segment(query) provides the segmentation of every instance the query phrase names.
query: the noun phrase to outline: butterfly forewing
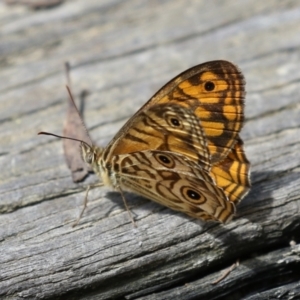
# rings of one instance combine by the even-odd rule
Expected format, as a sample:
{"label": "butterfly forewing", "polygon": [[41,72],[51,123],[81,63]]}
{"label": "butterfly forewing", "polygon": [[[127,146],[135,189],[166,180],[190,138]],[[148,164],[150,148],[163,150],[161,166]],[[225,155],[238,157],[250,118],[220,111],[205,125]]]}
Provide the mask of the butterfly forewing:
{"label": "butterfly forewing", "polygon": [[[244,117],[243,112],[245,91],[243,86],[245,85],[243,75],[236,66],[229,62],[225,61],[213,61],[196,66],[182,73],[169,82],[161,89],[129,120],[112,141],[108,147],[112,154],[129,153],[133,151],[134,146],[131,142],[124,146],[123,137],[130,136],[131,140],[135,140],[141,144],[144,150],[148,147],[143,139],[143,135],[133,134],[129,131],[133,126],[140,130],[145,130],[143,120],[137,121],[138,117],[143,113],[149,110],[154,106],[159,104],[174,105],[180,106],[192,111],[197,117],[203,130],[210,155],[211,165],[224,159],[236,142],[240,130],[242,126]],[[161,145],[162,137],[159,136],[157,141],[153,135],[153,144],[151,144],[150,149],[158,149],[157,145]],[[122,138],[118,137],[122,134]]]}
{"label": "butterfly forewing", "polygon": [[167,151],[180,153],[196,161],[201,165],[203,169],[209,170],[211,165],[210,160],[210,156],[205,137],[199,119],[190,109],[174,104],[170,105],[166,104],[158,104],[151,106],[148,110],[142,111],[136,116],[123,136],[111,148],[111,154],[117,155],[135,152],[137,151],[136,145],[139,145],[138,151],[153,150]]}

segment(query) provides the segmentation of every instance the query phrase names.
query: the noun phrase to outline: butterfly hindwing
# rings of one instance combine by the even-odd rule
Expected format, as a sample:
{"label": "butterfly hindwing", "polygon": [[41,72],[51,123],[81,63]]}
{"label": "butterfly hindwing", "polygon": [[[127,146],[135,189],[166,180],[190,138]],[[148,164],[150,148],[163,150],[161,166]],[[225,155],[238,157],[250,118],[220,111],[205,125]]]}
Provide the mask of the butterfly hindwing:
{"label": "butterfly hindwing", "polygon": [[224,190],[225,193],[229,200],[237,204],[249,191],[251,186],[250,179],[250,164],[245,154],[243,147],[243,143],[240,137],[232,150],[229,154],[222,162],[215,165],[211,168],[210,175],[214,178],[217,185]]}
{"label": "butterfly hindwing", "polygon": [[118,165],[119,183],[121,188],[127,190],[132,191],[155,201],[174,210],[181,211],[195,218],[218,220],[225,223],[231,219],[235,211],[235,207],[232,202],[229,202],[222,189],[218,188],[213,181],[208,173],[194,162],[186,157],[177,153],[160,151],[141,151],[139,152],[116,156],[114,161],[114,165]]}

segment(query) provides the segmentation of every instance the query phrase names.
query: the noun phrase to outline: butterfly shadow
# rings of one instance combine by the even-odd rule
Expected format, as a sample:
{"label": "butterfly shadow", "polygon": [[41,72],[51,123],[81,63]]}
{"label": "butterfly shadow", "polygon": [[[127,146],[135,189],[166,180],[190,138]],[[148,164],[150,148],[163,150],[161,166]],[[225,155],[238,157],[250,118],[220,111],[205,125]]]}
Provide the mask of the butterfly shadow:
{"label": "butterfly shadow", "polygon": [[[203,222],[192,218],[180,212],[176,212],[136,194],[125,192],[125,197],[132,214],[137,223],[139,229],[139,220],[152,214],[157,214],[157,219],[166,220],[165,216],[170,217],[174,216],[182,218],[187,224],[194,223],[186,229],[188,234],[182,237],[181,242],[192,240],[203,234],[210,234],[212,238],[217,240],[218,247],[224,246],[225,251],[221,256],[217,257],[210,268],[197,267],[188,274],[189,281],[196,280],[206,275],[216,272],[218,273],[220,269],[226,269],[229,265],[238,260],[252,272],[257,273],[257,266],[261,265],[261,256],[280,248],[287,247],[289,241],[291,237],[290,234],[283,234],[281,238],[269,239],[270,229],[267,228],[272,221],[272,211],[278,200],[273,193],[274,187],[279,188],[283,188],[288,180],[290,182],[299,178],[299,174],[291,173],[286,179],[282,180],[282,172],[265,171],[263,172],[253,172],[251,176],[252,182],[252,187],[250,192],[237,207],[237,213],[234,219],[228,225],[224,225],[214,222]],[[111,191],[105,193],[105,197],[109,199],[113,204],[105,212],[105,216],[109,216],[116,207],[122,211],[126,212],[122,198],[119,192]],[[197,248],[187,251],[189,258],[193,256],[196,257],[200,254]],[[298,223],[292,222],[293,232],[300,232],[300,225],[298,219]],[[174,227],[174,230],[179,230],[173,226],[176,222],[172,224],[167,224],[167,226]],[[176,238],[174,242],[171,238],[167,243],[176,243]],[[262,282],[258,284],[264,285],[267,282]],[[289,232],[289,227],[284,229]],[[253,257],[254,252],[257,256]],[[129,219],[126,214],[125,218]]]}
{"label": "butterfly shadow", "polygon": [[[251,222],[263,225],[267,220],[272,221],[272,212],[273,208],[277,206],[282,205],[282,200],[276,198],[276,194],[275,191],[283,189],[294,181],[299,180],[299,173],[288,173],[285,171],[261,171],[257,172],[252,172],[251,177],[252,186],[250,191],[246,197],[237,206],[237,213],[235,219],[241,218],[245,218]],[[286,195],[286,200],[291,195]]]}
{"label": "butterfly shadow", "polygon": [[[278,209],[278,206],[282,206],[292,198],[294,194],[299,198],[299,190],[292,194],[288,194],[283,202],[274,195],[274,190],[286,187],[286,184],[299,179],[299,173],[292,173],[268,171],[262,172],[253,172],[251,176],[252,187],[249,193],[237,207],[237,213],[232,222],[236,222],[237,230],[233,230],[234,223],[228,225],[230,230],[222,230],[223,234],[220,234],[220,230],[211,230],[209,234],[215,235],[216,239],[221,240],[221,243],[230,247],[226,247],[228,253],[224,253],[224,257],[236,260],[246,261],[247,268],[250,268],[254,273],[257,269],[257,266],[261,266],[260,256],[288,246],[291,239],[300,239],[300,221],[296,214],[292,216],[287,214],[278,219],[278,211],[272,212],[274,208]],[[277,231],[282,229],[282,234],[271,238],[273,230]],[[250,266],[247,262],[248,258],[251,262]],[[254,252],[258,258],[253,257]],[[267,282],[261,282],[262,286]]]}

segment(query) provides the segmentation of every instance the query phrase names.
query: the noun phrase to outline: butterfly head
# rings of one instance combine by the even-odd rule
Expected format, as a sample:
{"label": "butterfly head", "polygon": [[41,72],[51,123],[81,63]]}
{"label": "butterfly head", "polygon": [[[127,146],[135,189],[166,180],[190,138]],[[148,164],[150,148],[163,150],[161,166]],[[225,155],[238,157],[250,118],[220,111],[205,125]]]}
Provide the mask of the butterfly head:
{"label": "butterfly head", "polygon": [[98,173],[98,168],[97,163],[101,156],[103,151],[103,149],[99,147],[92,145],[90,145],[84,141],[75,138],[60,136],[52,133],[44,132],[40,132],[37,134],[42,135],[49,135],[60,138],[72,140],[79,142],[80,142],[82,159],[89,165],[93,168],[96,173]]}
{"label": "butterfly head", "polygon": [[81,151],[82,157],[85,162],[93,167],[93,169],[95,169],[98,161],[102,154],[103,150],[102,148],[95,146],[91,146],[88,144],[84,142],[81,142]]}

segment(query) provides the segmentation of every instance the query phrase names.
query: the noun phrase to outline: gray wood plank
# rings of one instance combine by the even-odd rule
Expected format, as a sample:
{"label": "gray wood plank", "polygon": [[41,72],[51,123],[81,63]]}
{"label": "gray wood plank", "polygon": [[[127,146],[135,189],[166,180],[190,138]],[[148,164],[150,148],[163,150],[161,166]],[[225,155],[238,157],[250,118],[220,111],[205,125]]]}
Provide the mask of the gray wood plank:
{"label": "gray wood plank", "polygon": [[[115,298],[138,299],[224,299],[252,299],[259,292],[270,297],[285,291],[299,295],[299,251],[288,248],[290,240],[300,241],[300,104],[299,100],[300,64],[300,6],[298,1],[191,1],[116,1],[73,0],[49,9],[34,11],[22,6],[10,6],[0,3],[0,198],[0,297],[4,299],[106,299]],[[85,89],[89,91],[84,108],[84,116],[92,138],[100,145],[105,146],[128,118],[165,83],[180,72],[192,66],[213,59],[226,59],[238,64],[247,79],[246,120],[242,135],[252,167],[252,190],[238,207],[237,215],[231,223],[223,225],[198,221],[132,194],[126,196],[138,226],[133,228],[120,196],[106,188],[97,188],[90,192],[88,207],[78,226],[71,228],[81,209],[87,185],[98,181],[97,176],[90,176],[82,183],[74,184],[63,156],[62,141],[35,135],[43,129],[61,135],[67,107],[63,62],[69,60],[72,66],[71,74],[75,96]],[[241,265],[217,285],[210,285],[228,267],[238,259]]]}

